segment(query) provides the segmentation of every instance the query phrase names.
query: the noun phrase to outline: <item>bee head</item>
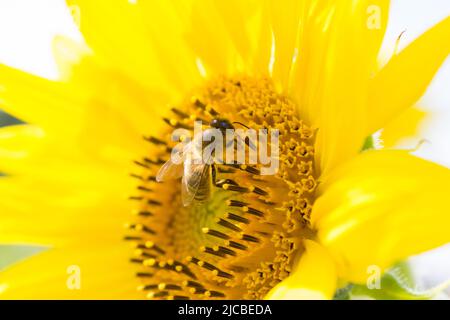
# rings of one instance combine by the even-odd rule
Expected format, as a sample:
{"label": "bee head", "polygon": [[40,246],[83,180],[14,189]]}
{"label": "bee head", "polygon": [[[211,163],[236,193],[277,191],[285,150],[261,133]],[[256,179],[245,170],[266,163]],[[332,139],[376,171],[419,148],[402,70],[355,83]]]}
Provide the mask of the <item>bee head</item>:
{"label": "bee head", "polygon": [[210,122],[210,126],[213,128],[219,129],[221,130],[230,129],[234,129],[233,125],[226,119],[222,119],[216,118]]}

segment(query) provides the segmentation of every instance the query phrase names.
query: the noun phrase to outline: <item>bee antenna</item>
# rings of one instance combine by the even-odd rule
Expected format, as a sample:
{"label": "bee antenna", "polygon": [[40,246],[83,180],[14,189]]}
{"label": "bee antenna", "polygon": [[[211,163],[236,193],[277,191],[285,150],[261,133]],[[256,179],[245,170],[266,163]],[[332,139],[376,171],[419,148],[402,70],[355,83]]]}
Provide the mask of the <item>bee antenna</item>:
{"label": "bee antenna", "polygon": [[249,127],[245,125],[240,122],[235,121],[235,122],[232,123],[235,124],[239,124],[244,127],[248,129],[251,129]]}

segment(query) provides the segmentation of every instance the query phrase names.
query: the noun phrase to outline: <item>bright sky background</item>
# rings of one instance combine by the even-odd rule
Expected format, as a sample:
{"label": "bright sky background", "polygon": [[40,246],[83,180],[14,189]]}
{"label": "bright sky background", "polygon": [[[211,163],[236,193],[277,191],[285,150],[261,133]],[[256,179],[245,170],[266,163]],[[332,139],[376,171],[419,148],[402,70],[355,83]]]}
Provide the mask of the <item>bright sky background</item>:
{"label": "bright sky background", "polygon": [[[52,57],[51,43],[55,34],[63,34],[76,39],[81,39],[79,32],[72,22],[69,11],[62,0],[0,0],[0,63],[4,63],[47,78],[56,79],[57,75],[56,67]],[[450,60],[448,58],[420,103],[427,110],[432,111],[432,118],[427,124],[423,126],[422,137],[430,142],[423,145],[415,154],[450,167]],[[392,0],[392,4],[388,29],[385,40],[383,57],[389,55],[398,36],[402,31],[406,31],[401,40],[400,48],[402,48],[427,29],[437,22],[450,14],[450,0]],[[440,279],[450,278],[450,245],[443,249],[428,253],[414,259],[416,270],[428,283],[434,283]],[[442,39],[442,41],[450,41],[450,39]],[[427,63],[423,61],[417,63]]]}

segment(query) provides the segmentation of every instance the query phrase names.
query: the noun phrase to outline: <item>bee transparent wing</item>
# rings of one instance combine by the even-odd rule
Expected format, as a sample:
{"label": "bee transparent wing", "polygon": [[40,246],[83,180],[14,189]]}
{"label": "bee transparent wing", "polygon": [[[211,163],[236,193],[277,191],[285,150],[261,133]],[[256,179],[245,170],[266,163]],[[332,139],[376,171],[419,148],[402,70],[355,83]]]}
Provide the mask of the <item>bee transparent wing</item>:
{"label": "bee transparent wing", "polygon": [[183,174],[183,167],[182,163],[180,164],[176,164],[170,159],[166,162],[165,162],[159,170],[156,176],[156,181],[159,182],[176,179],[180,178]]}
{"label": "bee transparent wing", "polygon": [[209,167],[209,162],[212,156],[211,154],[203,163],[197,164],[190,161],[191,159],[186,160],[184,164],[184,173],[182,181],[182,201],[184,206],[188,206],[191,204],[195,197],[202,182],[203,178]]}
{"label": "bee transparent wing", "polygon": [[191,170],[198,170],[194,173],[191,173],[191,176],[187,176],[184,173],[182,180],[182,188],[181,192],[182,196],[182,201],[184,206],[188,206],[192,203],[197,193],[201,183],[203,175],[206,171],[207,167],[206,165],[199,165],[196,169],[191,168]]}
{"label": "bee transparent wing", "polygon": [[[182,150],[178,150],[175,154],[171,154],[171,158],[166,162],[163,165],[159,170],[156,177],[156,182],[161,182],[169,180],[173,180],[182,177],[183,173],[183,164],[185,160],[186,155],[190,150],[190,143],[189,145],[184,146]],[[173,162],[174,157],[177,158],[177,163]]]}

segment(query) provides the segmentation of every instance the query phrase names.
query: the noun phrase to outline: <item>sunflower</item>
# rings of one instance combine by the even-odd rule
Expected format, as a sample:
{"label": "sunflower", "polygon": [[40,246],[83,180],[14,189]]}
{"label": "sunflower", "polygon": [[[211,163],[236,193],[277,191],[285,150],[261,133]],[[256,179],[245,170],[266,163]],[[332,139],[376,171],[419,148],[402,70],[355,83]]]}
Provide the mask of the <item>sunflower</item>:
{"label": "sunflower", "polygon": [[[450,18],[441,21],[382,66],[376,62],[388,19],[389,1],[378,0],[288,1],[105,1],[69,0],[67,5],[74,11],[87,46],[63,37],[55,38],[55,56],[61,71],[61,81],[50,81],[4,66],[0,66],[1,108],[24,123],[1,128],[1,207],[0,242],[4,244],[40,244],[46,250],[0,273],[0,297],[5,298],[72,298],[249,299],[332,298],[337,289],[351,283],[366,283],[371,265],[383,271],[405,258],[448,242],[450,170],[411,155],[405,150],[374,149],[371,136],[413,105],[421,96],[450,51],[448,39],[450,35]],[[217,165],[217,181],[206,201],[182,206],[180,180],[156,182],[156,174],[175,146],[170,137],[172,130],[181,128],[190,132],[196,119],[208,123],[219,118],[257,129],[266,128],[280,130],[279,171],[274,175],[262,176],[259,165]],[[81,283],[75,290],[68,287],[68,274],[73,266],[79,267]]]}

